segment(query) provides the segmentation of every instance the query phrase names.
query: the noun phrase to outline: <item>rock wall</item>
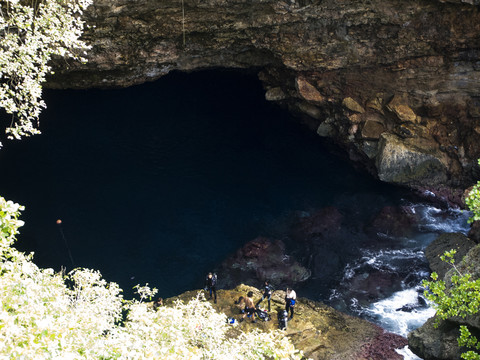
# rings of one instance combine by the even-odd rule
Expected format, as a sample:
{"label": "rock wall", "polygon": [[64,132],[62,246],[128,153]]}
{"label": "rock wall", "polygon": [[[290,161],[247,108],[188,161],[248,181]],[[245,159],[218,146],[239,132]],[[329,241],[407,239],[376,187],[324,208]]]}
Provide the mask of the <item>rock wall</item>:
{"label": "rock wall", "polygon": [[[446,320],[440,320],[435,327],[436,317],[430,318],[424,325],[408,334],[408,343],[411,350],[423,359],[428,360],[443,360],[460,359],[462,353],[472,349],[462,348],[458,346],[459,329],[460,325],[466,325],[475,336],[480,336],[480,315],[469,316],[464,319],[459,317],[452,317]],[[425,253],[430,265],[431,270],[437,272],[439,278],[445,280],[447,288],[451,282],[450,279],[455,273],[451,266],[449,266],[440,260],[440,256],[446,251],[453,249],[458,250],[454,258],[458,269],[463,274],[470,273],[473,279],[480,279],[480,246],[464,235],[459,233],[447,233],[441,235],[428,246]]]}
{"label": "rock wall", "polygon": [[341,146],[352,160],[357,162],[384,181],[416,188],[440,192],[470,185],[479,171],[476,161],[480,156],[480,16],[478,0],[225,0],[135,0],[96,0],[85,14],[90,25],[84,37],[92,46],[87,65],[58,61],[55,78],[48,85],[55,88],[120,87],[154,80],[173,70],[189,71],[215,67],[251,69],[258,72],[266,92],[266,98],[288,108],[313,130]]}

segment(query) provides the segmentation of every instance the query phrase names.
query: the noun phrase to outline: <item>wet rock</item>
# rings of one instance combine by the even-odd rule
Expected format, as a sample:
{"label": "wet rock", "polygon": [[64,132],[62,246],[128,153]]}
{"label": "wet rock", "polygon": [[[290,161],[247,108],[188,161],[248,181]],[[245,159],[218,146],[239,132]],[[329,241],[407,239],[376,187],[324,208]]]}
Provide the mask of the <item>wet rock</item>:
{"label": "wet rock", "polygon": [[330,284],[339,280],[338,278],[349,259],[352,255],[357,253],[353,246],[349,246],[352,234],[347,230],[342,228],[343,215],[335,207],[327,207],[315,212],[311,214],[303,214],[296,219],[292,225],[289,234],[289,238],[302,245],[298,246],[297,255],[305,266],[312,271],[312,278],[324,284]]}
{"label": "wet rock", "polygon": [[380,270],[368,273],[367,272],[358,274],[349,281],[349,289],[350,293],[354,294],[358,301],[363,305],[388,297],[394,292],[402,290],[401,285],[402,276],[399,274],[388,269],[378,269]]}
{"label": "wet rock", "polygon": [[376,336],[372,342],[363,346],[361,353],[360,358],[364,359],[381,360],[379,359],[398,360],[402,360],[405,358],[394,350],[399,349],[405,347],[407,344],[407,340],[404,338],[394,334],[386,332],[384,332]]}
{"label": "wet rock", "polygon": [[[464,319],[456,317],[445,320],[440,320],[437,327],[434,326],[436,319],[431,317],[425,324],[408,335],[408,341],[410,349],[419,356],[426,360],[442,360],[459,359],[462,352],[469,350],[458,346],[459,329],[460,325],[466,325],[477,338],[480,334],[480,315],[475,316],[469,316]],[[462,261],[457,260],[456,264],[460,273],[470,273],[473,280],[480,278],[480,245],[476,245],[467,252]],[[456,270],[450,268],[446,273],[444,277],[448,285],[449,280]],[[450,244],[452,240],[444,239],[442,243]],[[466,239],[459,239],[459,243]],[[438,250],[441,251],[448,245]],[[442,271],[442,268],[437,271]]]}
{"label": "wet rock", "polygon": [[447,321],[441,321],[440,325],[436,328],[434,325],[434,318],[430,318],[423,326],[413,331],[408,334],[408,343],[410,350],[425,360],[445,360],[460,359],[462,351],[459,349],[457,340],[459,333],[458,324]]}
{"label": "wet rock", "polygon": [[343,217],[336,207],[328,207],[311,214],[299,217],[293,227],[292,236],[295,240],[301,242],[308,241],[313,237],[320,236],[327,238],[335,235],[341,228]]}
{"label": "wet rock", "polygon": [[[401,359],[394,349],[405,347],[406,339],[400,336],[386,332],[381,328],[367,321],[344,314],[322,303],[299,297],[295,306],[295,317],[288,322],[285,332],[297,349],[302,350],[307,358],[327,360],[370,360]],[[215,309],[226,314],[229,318],[233,317],[238,321],[241,317],[240,308],[234,303],[240,296],[244,296],[249,290],[254,292],[254,301],[260,300],[262,294],[258,289],[245,285],[240,285],[231,290],[217,290],[218,297],[217,304],[211,304]],[[279,325],[276,316],[277,312],[285,308],[285,291],[279,290],[273,293],[272,298],[271,320],[254,323],[247,321],[238,324],[230,334],[230,336],[237,336],[243,331],[250,331],[255,328],[264,331],[277,329]],[[197,294],[198,290],[190,291],[165,301],[166,306],[170,306],[176,299],[187,301]]]}
{"label": "wet rock", "polygon": [[469,229],[468,235],[469,239],[470,239],[476,243],[480,243],[480,221],[474,221],[472,225],[470,231]]}
{"label": "wet rock", "polygon": [[464,235],[460,233],[446,233],[440,235],[433,241],[429,244],[425,251],[425,255],[430,265],[430,269],[438,274],[440,279],[444,278],[446,273],[451,269],[450,265],[440,260],[440,258],[445,252],[454,249],[458,251],[454,257],[456,263],[459,264],[468,251],[475,246],[474,242]]}
{"label": "wet rock", "polygon": [[258,237],[245,245],[234,254],[223,262],[217,272],[219,275],[218,281],[219,287],[228,288],[233,287],[237,284],[244,283],[258,286],[268,279],[273,285],[278,286],[286,284],[295,285],[308,279],[312,273],[309,270],[302,266],[291,256],[286,253],[285,244],[280,240],[272,240],[262,237]]}
{"label": "wet rock", "polygon": [[412,228],[416,221],[413,211],[408,207],[400,206],[402,207],[390,206],[385,206],[380,212],[366,227],[366,232],[371,235],[382,234],[390,236],[407,236],[411,234]]}

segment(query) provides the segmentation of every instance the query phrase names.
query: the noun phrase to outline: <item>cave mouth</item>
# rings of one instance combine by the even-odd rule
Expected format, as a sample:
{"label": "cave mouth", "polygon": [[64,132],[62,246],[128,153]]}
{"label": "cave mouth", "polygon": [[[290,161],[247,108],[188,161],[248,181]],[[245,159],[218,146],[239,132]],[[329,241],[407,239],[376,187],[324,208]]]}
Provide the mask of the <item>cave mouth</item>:
{"label": "cave mouth", "polygon": [[[16,142],[7,142],[0,153],[3,168],[8,170],[0,181],[3,196],[26,206],[23,218],[26,222],[17,245],[21,251],[35,251],[35,261],[39,266],[55,268],[78,266],[99,269],[107,280],[118,282],[128,298],[133,285],[148,283],[158,288],[160,296],[167,297],[189,290],[203,287],[204,274],[218,266],[228,255],[258,236],[283,239],[292,253],[307,266],[320,273],[318,260],[312,263],[300,246],[285,235],[285,227],[299,214],[308,214],[325,207],[337,207],[350,226],[340,241],[316,249],[328,258],[339,260],[329,266],[332,281],[341,280],[349,256],[358,256],[358,248],[366,236],[354,233],[385,206],[398,206],[410,192],[380,182],[353,169],[350,164],[328,152],[318,136],[302,126],[286,111],[264,99],[264,91],[258,78],[250,72],[225,70],[210,70],[191,73],[174,72],[154,82],[124,89],[102,90],[49,90],[44,94],[48,107],[42,115],[42,135]],[[333,284],[323,281],[306,283],[299,294],[324,301]],[[56,223],[61,218],[65,242]]]}

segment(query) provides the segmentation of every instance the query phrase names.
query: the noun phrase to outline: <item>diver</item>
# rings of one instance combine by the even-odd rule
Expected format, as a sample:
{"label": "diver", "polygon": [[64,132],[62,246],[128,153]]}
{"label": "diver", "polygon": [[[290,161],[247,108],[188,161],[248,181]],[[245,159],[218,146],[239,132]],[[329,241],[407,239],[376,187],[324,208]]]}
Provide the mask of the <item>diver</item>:
{"label": "diver", "polygon": [[271,296],[273,292],[273,288],[269,283],[267,280],[264,283],[263,290],[263,294],[261,299],[256,303],[256,307],[258,307],[261,302],[265,299],[269,300],[268,301],[268,312],[272,311],[271,310]]}
{"label": "diver", "polygon": [[252,323],[256,323],[255,316],[256,307],[255,307],[253,299],[253,292],[249,290],[246,297],[240,297],[237,303],[238,304],[242,303],[242,301],[245,305],[244,313],[242,319],[241,317],[240,322],[244,321],[245,316],[252,317]]}
{"label": "diver", "polygon": [[294,290],[290,288],[287,288],[286,290],[286,294],[285,298],[286,304],[285,310],[287,313],[288,315],[289,309],[291,314],[289,320],[293,319],[294,312],[294,308],[296,301],[296,294]]}
{"label": "diver", "polygon": [[217,275],[218,274],[209,272],[206,278],[205,283],[205,291],[207,291],[208,290],[210,295],[209,299],[212,299],[212,292],[214,296],[214,302],[216,305],[217,301],[216,287],[217,279]]}

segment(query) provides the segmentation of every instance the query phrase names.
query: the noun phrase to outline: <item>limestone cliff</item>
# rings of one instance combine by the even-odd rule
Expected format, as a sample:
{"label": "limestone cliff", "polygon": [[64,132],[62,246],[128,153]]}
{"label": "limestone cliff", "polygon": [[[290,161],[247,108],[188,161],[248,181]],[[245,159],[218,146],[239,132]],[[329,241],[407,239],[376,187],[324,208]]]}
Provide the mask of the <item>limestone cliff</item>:
{"label": "limestone cliff", "polygon": [[360,163],[384,181],[441,192],[442,188],[462,188],[471,184],[478,170],[476,160],[480,155],[480,18],[479,0],[361,0],[162,0],[95,0],[86,15],[90,27],[84,37],[92,45],[88,65],[58,62],[56,77],[50,81],[49,87],[104,87],[127,86],[157,79],[173,70],[188,71],[216,67],[253,69],[258,72],[266,91],[266,98],[287,107],[321,136],[329,138],[346,150],[351,159]]}

